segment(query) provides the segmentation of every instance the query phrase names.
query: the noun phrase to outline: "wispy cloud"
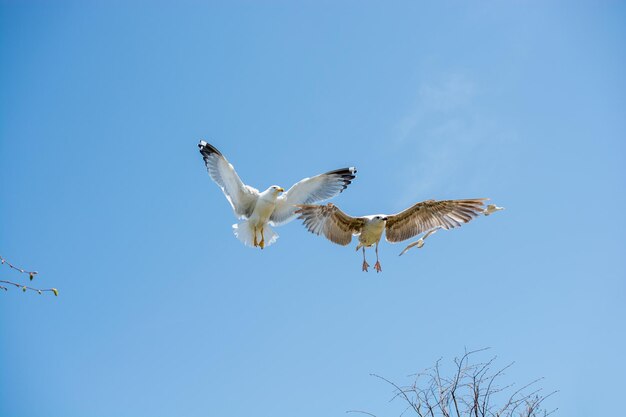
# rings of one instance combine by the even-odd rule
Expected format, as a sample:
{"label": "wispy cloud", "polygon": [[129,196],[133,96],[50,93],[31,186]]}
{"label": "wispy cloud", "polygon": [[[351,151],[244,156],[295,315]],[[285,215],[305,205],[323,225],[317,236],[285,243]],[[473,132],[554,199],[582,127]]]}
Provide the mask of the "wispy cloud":
{"label": "wispy cloud", "polygon": [[454,73],[435,82],[426,83],[418,88],[415,103],[404,118],[399,121],[396,127],[396,151],[404,155],[411,154],[409,161],[399,170],[399,174],[407,185],[406,189],[400,194],[396,204],[401,207],[420,199],[450,197],[449,193],[457,189],[459,181],[466,183],[471,182],[480,171],[481,155],[493,145],[512,139],[512,134],[499,126],[497,122],[481,106],[481,91],[478,85],[466,76]]}
{"label": "wispy cloud", "polygon": [[428,123],[428,117],[442,113],[449,113],[470,103],[476,92],[476,88],[475,84],[463,76],[456,74],[448,77],[438,84],[423,84],[418,90],[416,102],[414,106],[398,124],[397,128],[399,133],[398,138],[401,142],[410,138],[412,133],[422,124]]}

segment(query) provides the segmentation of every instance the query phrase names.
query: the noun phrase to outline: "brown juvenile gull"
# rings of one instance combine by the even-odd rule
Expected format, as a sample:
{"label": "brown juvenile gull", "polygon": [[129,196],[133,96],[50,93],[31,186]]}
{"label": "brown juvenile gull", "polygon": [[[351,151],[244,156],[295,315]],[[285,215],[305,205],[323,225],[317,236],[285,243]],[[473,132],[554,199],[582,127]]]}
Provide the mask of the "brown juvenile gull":
{"label": "brown juvenile gull", "polygon": [[477,199],[451,200],[438,201],[429,200],[418,203],[399,213],[392,215],[381,214],[358,217],[351,217],[331,203],[324,205],[298,205],[296,212],[306,228],[311,232],[317,235],[322,234],[332,242],[344,246],[350,243],[353,235],[358,236],[359,242],[355,250],[363,249],[363,260],[362,271],[368,271],[369,265],[365,258],[365,247],[376,246],[376,263],[374,267],[377,272],[382,271],[378,256],[378,245],[384,231],[387,241],[393,243],[404,241],[422,233],[429,232],[437,228],[450,229],[458,227],[483,213],[485,197]]}
{"label": "brown juvenile gull", "polygon": [[297,204],[309,204],[329,199],[341,193],[351,182],[355,177],[356,169],[352,167],[335,170],[309,178],[305,178],[292,186],[287,192],[280,186],[274,184],[263,192],[243,183],[233,167],[218,149],[202,140],[197,144],[203,158],[208,172],[213,181],[220,187],[233,209],[236,217],[245,221],[232,225],[235,236],[246,245],[263,248],[275,242],[278,236],[270,227],[284,224],[294,219]]}

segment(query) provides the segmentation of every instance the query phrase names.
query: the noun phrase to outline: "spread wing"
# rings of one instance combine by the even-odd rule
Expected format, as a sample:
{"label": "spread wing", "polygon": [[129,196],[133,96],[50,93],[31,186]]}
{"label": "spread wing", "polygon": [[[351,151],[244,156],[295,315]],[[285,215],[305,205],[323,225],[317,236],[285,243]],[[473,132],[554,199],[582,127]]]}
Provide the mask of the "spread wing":
{"label": "spread wing", "polygon": [[238,218],[247,218],[252,214],[259,194],[258,190],[244,184],[239,177],[233,167],[219,151],[213,146],[204,141],[200,141],[198,146],[203,158],[208,172],[213,181],[220,187],[233,209]]}
{"label": "spread wing", "polygon": [[452,200],[439,201],[431,200],[418,203],[407,209],[397,214],[388,217],[386,224],[386,240],[390,242],[399,242],[435,228],[452,229],[468,222],[483,212],[484,208],[484,203],[487,199],[482,198],[480,199]]}
{"label": "spread wing", "polygon": [[294,185],[285,193],[277,199],[275,209],[269,220],[275,225],[285,223],[293,219],[295,216],[296,205],[304,205],[318,202],[332,198],[341,193],[351,182],[356,176],[356,168],[350,167],[332,171],[309,178],[305,178]]}
{"label": "spread wing", "polygon": [[324,205],[297,205],[298,209],[295,213],[299,215],[298,219],[302,219],[305,226],[309,231],[317,235],[322,234],[331,241],[344,246],[350,243],[353,235],[357,235],[361,233],[361,229],[365,223],[365,219],[352,217],[343,212],[337,207],[331,203]]}

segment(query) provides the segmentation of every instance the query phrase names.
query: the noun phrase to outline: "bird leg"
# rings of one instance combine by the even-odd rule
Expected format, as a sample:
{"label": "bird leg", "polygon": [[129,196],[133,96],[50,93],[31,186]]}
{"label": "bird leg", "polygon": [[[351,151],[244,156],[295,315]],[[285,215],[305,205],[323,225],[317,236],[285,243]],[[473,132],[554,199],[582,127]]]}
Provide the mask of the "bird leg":
{"label": "bird leg", "polygon": [[379,261],[378,254],[378,243],[377,241],[375,250],[376,256],[376,264],[374,265],[374,269],[375,269],[377,273],[382,271],[382,269],[381,265]]}
{"label": "bird leg", "polygon": [[260,230],[261,234],[261,241],[259,242],[259,246],[263,249],[265,245],[264,238],[264,230],[263,225]]}
{"label": "bird leg", "polygon": [[257,229],[255,225],[254,230],[254,240],[253,244],[255,248],[256,247],[258,246],[257,235]]}
{"label": "bird leg", "polygon": [[363,260],[362,271],[368,272],[368,269],[369,265],[366,261],[365,254],[365,248],[363,245],[362,249],[363,253]]}

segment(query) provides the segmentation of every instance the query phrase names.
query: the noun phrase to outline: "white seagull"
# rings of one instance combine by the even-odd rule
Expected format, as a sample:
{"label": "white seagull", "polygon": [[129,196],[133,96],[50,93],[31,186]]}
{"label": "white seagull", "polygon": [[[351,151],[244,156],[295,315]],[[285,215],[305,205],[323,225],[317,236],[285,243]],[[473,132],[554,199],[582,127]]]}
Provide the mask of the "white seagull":
{"label": "white seagull", "polygon": [[403,241],[422,233],[429,235],[439,228],[449,229],[458,227],[483,213],[485,198],[478,199],[452,200],[437,201],[429,200],[418,203],[407,209],[394,215],[377,214],[360,217],[351,217],[331,203],[324,205],[299,205],[296,213],[309,231],[317,235],[322,234],[332,242],[344,246],[350,243],[353,235],[358,236],[359,242],[355,250],[363,249],[363,260],[362,271],[368,271],[369,265],[365,258],[365,247],[376,245],[376,263],[374,267],[377,272],[382,271],[378,256],[378,245],[383,233],[386,232],[386,241],[393,243]]}
{"label": "white seagull", "polygon": [[270,227],[284,224],[294,219],[297,204],[309,204],[329,199],[341,193],[351,182],[355,177],[356,169],[352,167],[335,170],[309,178],[305,178],[294,185],[286,192],[281,186],[273,185],[262,192],[248,185],[244,184],[234,169],[233,165],[213,146],[201,140],[198,145],[210,177],[220,187],[233,209],[236,217],[245,221],[232,225],[235,236],[246,245],[263,248],[275,242],[278,236]]}

